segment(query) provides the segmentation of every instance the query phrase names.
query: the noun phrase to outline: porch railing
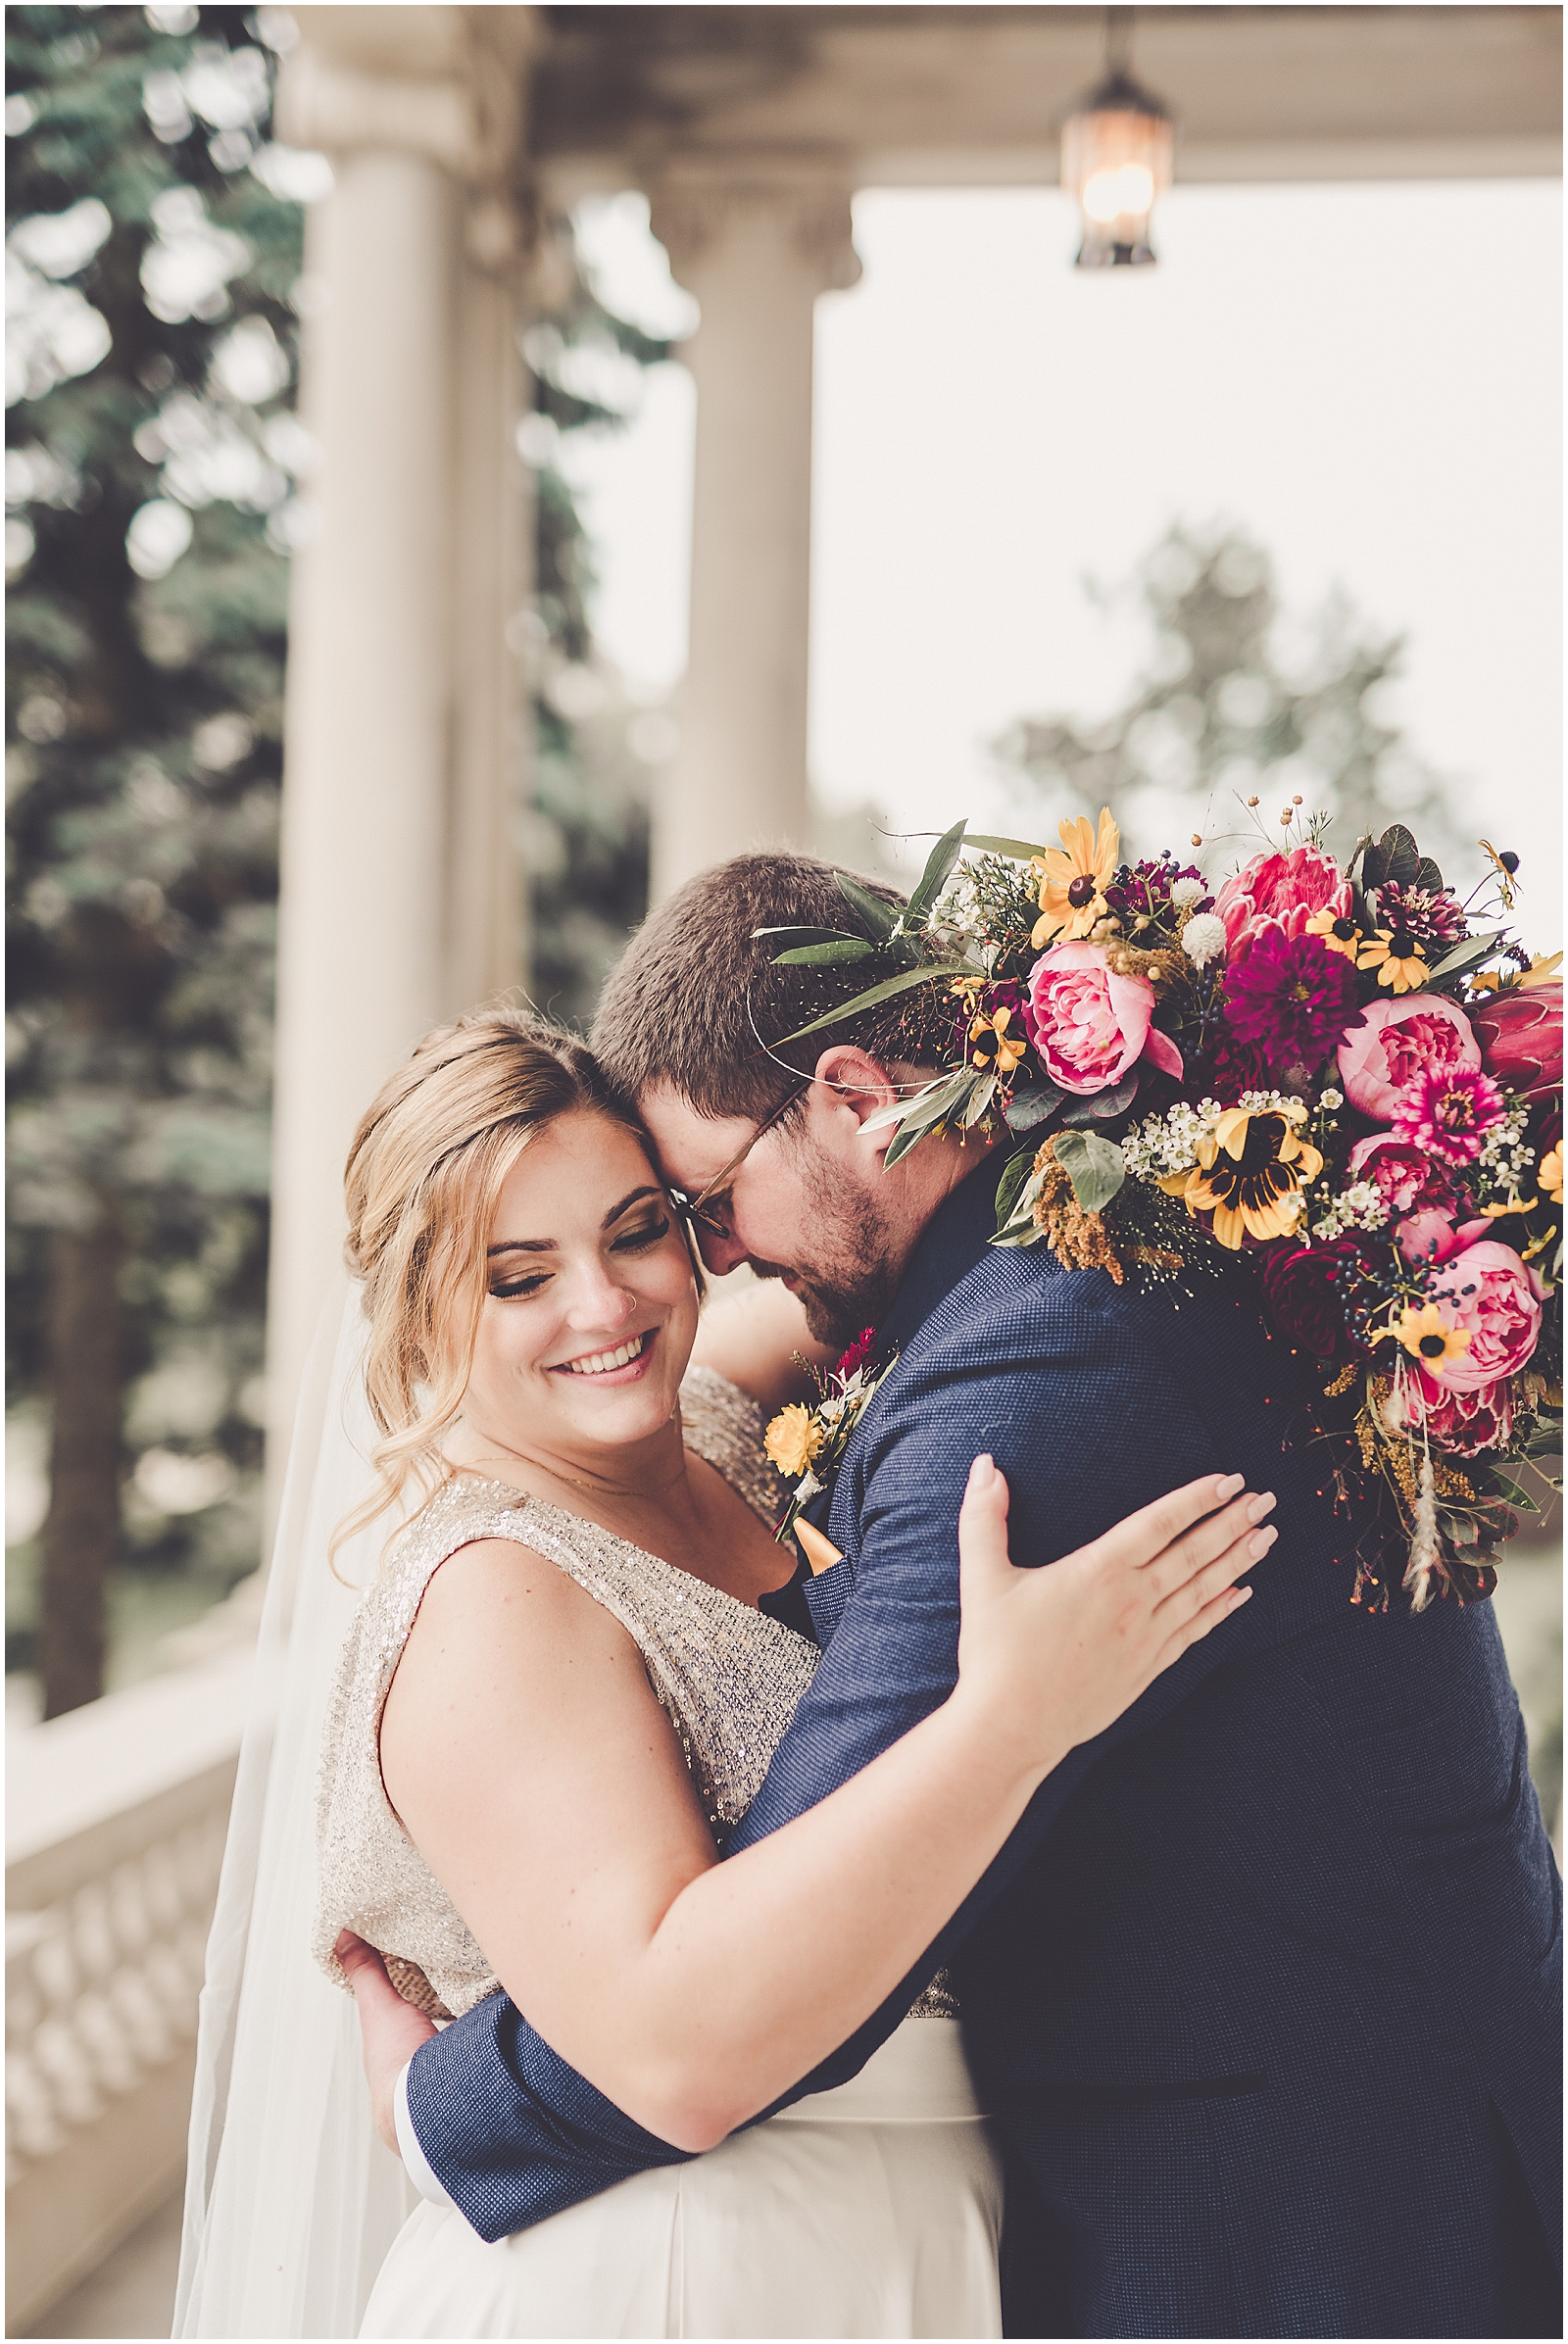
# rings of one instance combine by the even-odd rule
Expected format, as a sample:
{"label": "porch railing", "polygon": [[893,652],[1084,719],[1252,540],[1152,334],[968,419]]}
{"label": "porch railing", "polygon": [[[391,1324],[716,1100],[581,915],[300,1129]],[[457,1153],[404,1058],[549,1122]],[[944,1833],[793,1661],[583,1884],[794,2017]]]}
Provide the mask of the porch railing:
{"label": "porch railing", "polygon": [[243,1647],[113,1694],[66,1716],[8,1736],[6,1912],[7,2027],[7,2333],[17,2333],[38,2320],[177,2188],[184,2164],[198,2001],[253,1658]]}

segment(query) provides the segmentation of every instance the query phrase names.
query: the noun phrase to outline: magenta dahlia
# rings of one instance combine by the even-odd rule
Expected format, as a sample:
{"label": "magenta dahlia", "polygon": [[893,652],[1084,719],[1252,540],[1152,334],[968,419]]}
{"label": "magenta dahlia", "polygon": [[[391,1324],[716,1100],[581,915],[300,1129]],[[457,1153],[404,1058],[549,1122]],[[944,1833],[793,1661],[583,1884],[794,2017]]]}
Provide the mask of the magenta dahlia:
{"label": "magenta dahlia", "polygon": [[1487,1134],[1504,1119],[1505,1103],[1496,1085],[1477,1068],[1448,1067],[1426,1069],[1393,1103],[1392,1122],[1395,1135],[1442,1163],[1458,1166],[1478,1159]]}
{"label": "magenta dahlia", "polygon": [[1278,928],[1264,927],[1254,933],[1248,954],[1229,968],[1224,997],[1230,1032],[1235,1041],[1255,1047],[1272,1066],[1315,1068],[1360,1017],[1353,965],[1342,954],[1330,952],[1319,937],[1304,934],[1289,937]]}

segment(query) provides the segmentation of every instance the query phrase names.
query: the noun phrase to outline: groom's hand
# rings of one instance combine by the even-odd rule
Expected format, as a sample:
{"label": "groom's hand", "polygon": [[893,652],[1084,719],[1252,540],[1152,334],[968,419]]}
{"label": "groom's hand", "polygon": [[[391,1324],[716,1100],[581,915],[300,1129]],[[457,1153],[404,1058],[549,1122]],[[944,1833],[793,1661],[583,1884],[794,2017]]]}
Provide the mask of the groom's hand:
{"label": "groom's hand", "polygon": [[437,2032],[433,2023],[402,1998],[392,1983],[378,1952],[346,1929],[333,1948],[354,1991],[361,2023],[364,2062],[377,2133],[394,2155],[400,2155],[394,2113],[394,2093],[399,2074],[414,2054]]}

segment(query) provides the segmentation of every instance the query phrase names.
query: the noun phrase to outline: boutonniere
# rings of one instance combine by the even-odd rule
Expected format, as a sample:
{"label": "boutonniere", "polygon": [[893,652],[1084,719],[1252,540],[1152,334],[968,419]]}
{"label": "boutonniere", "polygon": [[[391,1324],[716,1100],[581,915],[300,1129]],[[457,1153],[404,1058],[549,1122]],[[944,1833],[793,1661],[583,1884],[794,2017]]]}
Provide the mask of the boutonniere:
{"label": "boutonniere", "polygon": [[879,1367],[873,1365],[877,1331],[867,1327],[826,1375],[813,1367],[808,1369],[819,1394],[816,1404],[796,1403],[785,1408],[768,1423],[764,1438],[765,1452],[779,1473],[797,1484],[774,1537],[782,1543],[794,1533],[815,1574],[841,1558],[813,1526],[798,1521],[804,1506],[817,1494],[832,1488],[853,1432],[861,1414],[895,1364],[896,1351]]}

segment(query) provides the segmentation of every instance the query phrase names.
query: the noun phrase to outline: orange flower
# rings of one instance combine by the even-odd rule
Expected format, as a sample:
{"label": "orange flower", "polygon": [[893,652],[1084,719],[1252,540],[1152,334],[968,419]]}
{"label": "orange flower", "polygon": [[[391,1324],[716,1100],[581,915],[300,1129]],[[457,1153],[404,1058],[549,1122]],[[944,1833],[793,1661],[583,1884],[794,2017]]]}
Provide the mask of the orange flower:
{"label": "orange flower", "polygon": [[1013,1013],[1008,1005],[997,1009],[991,1017],[977,1016],[971,1025],[969,1035],[971,1064],[1005,1078],[1013,1071],[1026,1052],[1026,1036],[1007,1032]]}
{"label": "orange flower", "polygon": [[1182,1196],[1193,1215],[1211,1211],[1213,1237],[1228,1249],[1240,1250],[1248,1234],[1261,1243],[1290,1234],[1298,1225],[1303,1209],[1303,1192],[1324,1168],[1321,1152],[1301,1139],[1285,1114],[1237,1107],[1225,1111],[1199,1144],[1199,1167],[1164,1178],[1157,1184],[1169,1194]]}
{"label": "orange flower", "polygon": [[1361,940],[1361,933],[1348,918],[1337,915],[1331,907],[1326,907],[1311,916],[1305,923],[1305,932],[1319,938],[1328,950],[1341,954],[1355,962]]}
{"label": "orange flower", "polygon": [[795,1477],[804,1474],[820,1451],[823,1439],[822,1429],[810,1409],[800,1403],[787,1407],[770,1421],[764,1433],[764,1451],[782,1476]]}
{"label": "orange flower", "polygon": [[1451,1325],[1435,1302],[1429,1302],[1418,1310],[1406,1304],[1398,1320],[1379,1330],[1373,1340],[1396,1340],[1430,1376],[1440,1377],[1468,1350],[1472,1338],[1469,1330]]}
{"label": "orange flower", "polygon": [[1563,1202],[1563,1157],[1562,1145],[1560,1140],[1542,1160],[1538,1173],[1538,1188],[1545,1194],[1560,1207]]}
{"label": "orange flower", "polygon": [[1058,825],[1062,846],[1032,857],[1032,866],[1039,876],[1039,902],[1042,915],[1032,932],[1032,947],[1038,951],[1054,938],[1084,939],[1108,911],[1103,893],[1114,875],[1119,855],[1119,830],[1107,807],[1102,809],[1097,836],[1084,816]]}
{"label": "orange flower", "polygon": [[1429,965],[1419,950],[1408,937],[1387,930],[1379,930],[1359,948],[1356,966],[1363,971],[1377,968],[1379,986],[1389,986],[1396,996],[1421,989],[1430,975]]}

